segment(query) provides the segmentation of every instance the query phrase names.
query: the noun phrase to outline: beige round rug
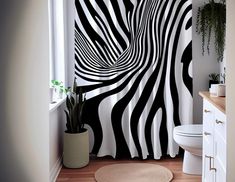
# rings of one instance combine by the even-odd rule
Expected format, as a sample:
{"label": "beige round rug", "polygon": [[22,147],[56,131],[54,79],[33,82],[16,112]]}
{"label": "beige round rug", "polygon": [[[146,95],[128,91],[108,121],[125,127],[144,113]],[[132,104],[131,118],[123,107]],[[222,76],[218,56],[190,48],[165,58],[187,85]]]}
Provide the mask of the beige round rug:
{"label": "beige round rug", "polygon": [[97,182],[168,182],[172,180],[173,176],[172,172],[168,169],[162,166],[153,164],[143,163],[128,163],[124,164],[118,164],[108,165],[101,168],[97,170],[95,174],[95,178]]}

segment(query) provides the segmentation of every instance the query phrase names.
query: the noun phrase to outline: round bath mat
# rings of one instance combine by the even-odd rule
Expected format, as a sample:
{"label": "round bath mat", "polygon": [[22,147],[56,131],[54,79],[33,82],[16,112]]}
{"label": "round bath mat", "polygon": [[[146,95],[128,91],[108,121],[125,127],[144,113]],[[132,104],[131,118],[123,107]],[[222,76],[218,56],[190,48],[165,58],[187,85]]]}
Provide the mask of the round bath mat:
{"label": "round bath mat", "polygon": [[168,169],[162,166],[153,164],[143,163],[127,163],[123,164],[118,164],[108,165],[101,168],[97,170],[95,174],[95,178],[97,182],[168,182],[172,180],[173,176],[172,172]]}

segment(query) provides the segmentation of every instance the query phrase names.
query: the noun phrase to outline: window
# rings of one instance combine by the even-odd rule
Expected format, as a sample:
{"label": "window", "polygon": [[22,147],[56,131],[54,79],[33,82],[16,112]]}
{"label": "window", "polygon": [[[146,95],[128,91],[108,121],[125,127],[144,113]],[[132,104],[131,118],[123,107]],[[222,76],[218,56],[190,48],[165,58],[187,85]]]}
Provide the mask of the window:
{"label": "window", "polygon": [[[65,34],[66,30],[65,21],[65,6],[66,0],[50,0],[48,1],[49,5],[49,25],[50,31],[49,29],[50,35],[49,34],[50,44],[50,71],[49,86],[51,86],[51,80],[55,80],[62,81],[64,86],[68,86],[66,84],[67,65],[65,60],[66,56],[65,54],[66,50],[65,42]],[[53,89],[49,89],[50,100],[49,101],[49,111],[51,112],[58,107],[65,101],[64,97],[61,98],[57,96],[60,95],[58,91],[55,95],[55,90]]]}
{"label": "window", "polygon": [[50,21],[49,19],[50,25],[49,24],[50,30],[50,80],[55,79],[62,81],[64,83],[66,83],[66,71],[65,52],[65,15],[65,5],[64,7],[65,1],[63,0],[49,0],[49,15]]}

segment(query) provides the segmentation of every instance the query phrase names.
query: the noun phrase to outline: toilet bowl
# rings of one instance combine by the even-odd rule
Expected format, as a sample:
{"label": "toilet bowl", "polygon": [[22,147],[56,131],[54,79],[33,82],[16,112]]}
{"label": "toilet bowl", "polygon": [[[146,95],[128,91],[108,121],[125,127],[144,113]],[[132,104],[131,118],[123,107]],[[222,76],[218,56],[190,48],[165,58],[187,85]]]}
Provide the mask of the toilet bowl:
{"label": "toilet bowl", "polygon": [[183,164],[183,172],[189,174],[197,175],[201,175],[202,173],[202,125],[198,125],[194,124],[196,125],[184,125],[178,126],[174,128],[173,136],[176,143],[185,150]]}

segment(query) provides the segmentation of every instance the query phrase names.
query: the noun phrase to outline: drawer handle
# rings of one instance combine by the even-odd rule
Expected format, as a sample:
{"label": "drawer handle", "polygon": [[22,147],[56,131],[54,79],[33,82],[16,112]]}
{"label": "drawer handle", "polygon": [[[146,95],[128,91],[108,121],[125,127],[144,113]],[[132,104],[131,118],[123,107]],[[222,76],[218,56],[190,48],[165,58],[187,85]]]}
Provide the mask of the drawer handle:
{"label": "drawer handle", "polygon": [[212,112],[210,110],[204,109],[204,112],[207,113]]}
{"label": "drawer handle", "polygon": [[206,158],[209,158],[209,170],[214,170],[216,173],[216,168],[212,167],[212,159],[215,159],[213,157],[205,155]]}
{"label": "drawer handle", "polygon": [[216,119],[216,124],[223,124],[224,122]]}
{"label": "drawer handle", "polygon": [[206,136],[210,135],[212,134],[208,132],[204,132],[205,137]]}

